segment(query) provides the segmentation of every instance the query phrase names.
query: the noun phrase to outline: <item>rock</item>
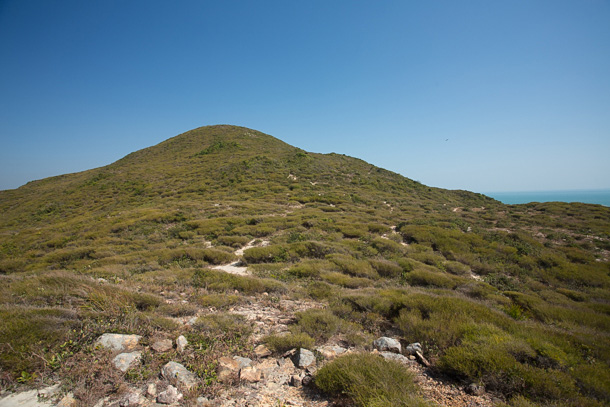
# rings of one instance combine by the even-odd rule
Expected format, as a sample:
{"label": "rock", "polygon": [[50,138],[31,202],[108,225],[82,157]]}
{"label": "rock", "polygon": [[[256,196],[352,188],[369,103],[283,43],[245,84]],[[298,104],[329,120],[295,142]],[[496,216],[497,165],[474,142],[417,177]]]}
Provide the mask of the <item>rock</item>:
{"label": "rock", "polygon": [[316,363],[315,355],[310,351],[301,347],[298,351],[296,351],[292,359],[296,367],[304,368],[308,367]]}
{"label": "rock", "polygon": [[264,358],[272,355],[272,353],[266,346],[261,344],[262,345],[258,345],[254,350],[255,355],[259,358]]}
{"label": "rock", "polygon": [[409,355],[415,355],[416,352],[419,352],[423,354],[423,351],[420,343],[412,343],[407,346],[405,350],[405,353]]}
{"label": "rock", "polygon": [[377,339],[373,342],[374,348],[380,351],[387,351],[395,353],[401,353],[401,346],[400,342],[392,338],[386,337],[381,337]]}
{"label": "rock", "polygon": [[218,380],[223,383],[226,383],[230,381],[238,374],[240,367],[239,362],[231,358],[225,357],[220,357],[219,362],[217,370]]}
{"label": "rock", "polygon": [[412,362],[406,357],[401,354],[394,353],[390,352],[381,352],[379,353],[384,359],[389,360],[391,360],[396,361],[403,364],[408,364]]}
{"label": "rock", "polygon": [[302,383],[302,380],[300,376],[296,375],[292,375],[290,379],[290,384],[294,387],[301,387]]}
{"label": "rock", "polygon": [[142,352],[138,351],[127,353],[122,353],[118,355],[113,359],[113,363],[115,367],[123,372],[125,372],[130,368],[137,364],[141,359]]}
{"label": "rock", "polygon": [[201,396],[196,399],[197,406],[206,407],[210,407],[213,405],[211,401],[205,397]]}
{"label": "rock", "polygon": [[252,361],[251,359],[238,356],[234,356],[233,359],[239,363],[239,367],[240,369],[251,365]]}
{"label": "rock", "polygon": [[246,366],[240,370],[239,376],[240,380],[248,382],[253,383],[257,382],[261,380],[261,371],[251,366]]}
{"label": "rock", "polygon": [[60,400],[56,407],[73,407],[77,406],[77,401],[70,392]]}
{"label": "rock", "polygon": [[177,351],[180,353],[184,352],[188,343],[187,339],[182,335],[181,335],[176,339]]}
{"label": "rock", "polygon": [[324,358],[329,359],[335,358],[335,357],[344,353],[348,350],[340,346],[334,345],[325,345],[327,346],[323,346],[316,349]]}
{"label": "rock", "polygon": [[138,346],[141,336],[137,335],[115,334],[107,333],[100,336],[96,341],[94,345],[97,347],[102,347],[116,351],[129,351],[134,349]]}
{"label": "rock", "polygon": [[165,391],[160,393],[157,398],[157,402],[163,404],[171,404],[176,403],[183,398],[182,394],[178,392],[177,388],[171,385],[169,385]]}
{"label": "rock", "polygon": [[154,342],[151,347],[154,350],[161,353],[166,352],[172,349],[173,345],[173,343],[171,339],[162,339],[164,340],[159,340]]}
{"label": "rock", "polygon": [[302,380],[302,385],[304,386],[308,386],[312,384],[313,382],[313,376],[309,375],[305,375]]}
{"label": "rock", "polygon": [[164,377],[173,383],[178,383],[187,389],[194,387],[197,383],[196,377],[193,373],[189,371],[182,365],[176,362],[171,361],[164,366],[162,370],[163,377]]}
{"label": "rock", "polygon": [[416,352],[415,355],[415,356],[419,362],[423,365],[427,367],[430,367],[430,363],[427,360],[420,352]]}
{"label": "rock", "polygon": [[134,406],[138,406],[141,404],[140,395],[136,390],[132,389],[128,393],[121,398],[119,402],[119,406],[124,407]]}
{"label": "rock", "polygon": [[147,387],[147,395],[154,398],[157,396],[157,387],[155,383],[149,383]]}
{"label": "rock", "polygon": [[484,386],[476,384],[477,383],[472,383],[465,388],[466,393],[477,396],[482,396],[485,392]]}

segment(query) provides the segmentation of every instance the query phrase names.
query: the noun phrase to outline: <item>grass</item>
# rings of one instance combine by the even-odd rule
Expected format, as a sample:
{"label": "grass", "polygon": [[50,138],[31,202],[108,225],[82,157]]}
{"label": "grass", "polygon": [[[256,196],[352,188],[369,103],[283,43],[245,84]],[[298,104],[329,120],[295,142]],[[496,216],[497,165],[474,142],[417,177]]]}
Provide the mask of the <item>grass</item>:
{"label": "grass", "polygon": [[[302,312],[286,337],[267,337],[267,344],[277,352],[294,347],[312,347],[332,337],[363,347],[379,334],[399,335],[404,342],[421,342],[433,368],[456,381],[480,381],[514,405],[603,405],[609,403],[610,331],[610,209],[597,205],[550,203],[507,206],[478,194],[432,188],[343,154],[310,154],[262,133],[234,126],[212,126],[196,129],[130,155],[106,167],[32,182],[17,190],[0,191],[0,364],[2,385],[36,381],[59,373],[58,366],[67,364],[79,373],[78,361],[96,360],[86,349],[103,332],[135,332],[150,340],[154,334],[178,335],[180,328],[172,318],[187,318],[212,309],[223,311],[218,320],[203,318],[200,326],[187,334],[197,352],[183,360],[213,389],[216,357],[238,351],[247,354],[246,333],[229,312],[232,307],[266,298],[309,298],[322,303],[326,308]],[[259,246],[246,250],[243,256],[254,276],[236,276],[209,267],[238,260],[233,252],[252,241]],[[143,376],[151,375],[163,358],[153,355],[144,363]],[[83,396],[95,381],[79,382],[75,372],[73,384]],[[108,391],[116,391],[122,379],[110,378]],[[239,334],[228,337],[223,328]],[[372,398],[368,405],[386,402]]]}

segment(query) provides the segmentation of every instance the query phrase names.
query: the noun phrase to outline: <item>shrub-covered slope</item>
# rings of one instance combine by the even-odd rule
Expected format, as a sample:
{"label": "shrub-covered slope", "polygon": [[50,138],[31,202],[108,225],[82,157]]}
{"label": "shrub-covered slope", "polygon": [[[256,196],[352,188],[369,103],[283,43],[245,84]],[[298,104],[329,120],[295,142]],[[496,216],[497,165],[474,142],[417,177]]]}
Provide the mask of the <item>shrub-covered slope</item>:
{"label": "shrub-covered slope", "polygon": [[[432,188],[345,155],[308,153],[255,130],[229,126],[213,126],[196,129],[130,155],[106,167],[32,182],[18,189],[0,192],[0,315],[0,379],[7,383],[63,374],[66,361],[89,357],[87,351],[97,333],[127,331],[150,337],[157,332],[179,332],[174,317],[193,315],[206,306],[223,309],[265,292],[274,297],[309,298],[326,304],[325,312],[298,315],[292,331],[294,341],[322,343],[336,337],[353,346],[366,346],[373,335],[395,335],[407,342],[421,342],[433,365],[432,370],[457,383],[478,383],[513,405],[603,405],[610,402],[610,267],[610,209],[599,205],[552,203],[507,206],[480,194]],[[205,331],[190,336],[216,356],[247,345],[245,333],[210,333]],[[232,275],[211,268],[241,258],[253,276]],[[211,356],[201,356],[194,365],[201,379],[213,384]],[[160,297],[168,292],[182,293],[189,305],[168,304]],[[274,338],[269,343],[282,344],[291,338]]]}

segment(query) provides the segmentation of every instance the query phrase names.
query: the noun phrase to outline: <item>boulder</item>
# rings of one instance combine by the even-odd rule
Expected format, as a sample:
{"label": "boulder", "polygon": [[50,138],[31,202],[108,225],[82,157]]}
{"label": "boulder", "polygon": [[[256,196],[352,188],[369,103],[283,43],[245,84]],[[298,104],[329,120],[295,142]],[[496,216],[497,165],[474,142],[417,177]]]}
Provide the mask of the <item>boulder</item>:
{"label": "boulder", "polygon": [[467,393],[472,395],[479,396],[484,395],[485,391],[484,387],[475,383],[471,383],[471,384],[467,386],[465,390],[466,392]]}
{"label": "boulder", "polygon": [[306,368],[315,364],[316,363],[316,359],[313,352],[303,348],[299,348],[292,357],[292,361],[294,362],[294,365],[300,368]]}
{"label": "boulder", "polygon": [[127,353],[122,353],[118,355],[113,359],[113,363],[115,367],[123,372],[125,372],[132,367],[137,364],[141,360],[142,352],[138,351]]}
{"label": "boulder", "polygon": [[183,398],[182,394],[178,392],[177,388],[171,385],[169,385],[165,391],[160,393],[157,398],[157,402],[163,404],[171,404],[176,403]]}
{"label": "boulder", "polygon": [[257,382],[261,380],[261,371],[251,366],[246,366],[241,369],[239,375],[240,380],[248,382],[253,383]]}
{"label": "boulder", "polygon": [[346,352],[348,350],[338,345],[325,345],[327,346],[323,346],[316,349],[324,358],[328,359],[332,359]]}
{"label": "boulder", "polygon": [[217,371],[218,380],[223,383],[227,383],[239,373],[240,365],[238,361],[228,357],[221,357],[219,360]]}
{"label": "boulder", "polygon": [[400,363],[405,364],[411,363],[410,359],[406,357],[401,354],[389,352],[382,352],[378,353],[385,359],[387,360],[391,360],[396,361]]}
{"label": "boulder", "polygon": [[147,386],[147,395],[154,398],[157,396],[157,385],[154,383],[149,383]]}
{"label": "boulder", "polygon": [[234,356],[233,359],[234,360],[238,362],[239,366],[240,369],[250,366],[252,362],[252,360],[248,358],[238,356]]}
{"label": "boulder", "polygon": [[184,352],[188,343],[187,339],[182,335],[181,335],[176,339],[177,351],[180,353]]}
{"label": "boulder", "polygon": [[254,350],[255,355],[259,358],[264,358],[272,355],[272,353],[266,346],[261,344],[262,345],[258,345]]}
{"label": "boulder", "polygon": [[412,343],[407,346],[405,350],[406,354],[413,355],[415,355],[417,351],[418,352],[423,354],[423,351],[420,343]]}
{"label": "boulder", "polygon": [[400,342],[395,339],[387,337],[380,337],[373,342],[373,347],[381,352],[386,351],[397,353],[401,353],[401,346]]}
{"label": "boulder", "polygon": [[140,406],[141,404],[141,399],[140,394],[138,391],[134,389],[130,389],[119,401],[119,406],[121,407]]}
{"label": "boulder", "polygon": [[97,347],[101,347],[109,349],[115,351],[128,351],[133,350],[139,345],[139,341],[142,337],[138,335],[115,334],[111,333],[105,333],[99,337],[96,341],[94,345]]}
{"label": "boulder", "polygon": [[173,347],[173,343],[171,339],[161,339],[163,340],[158,340],[153,343],[151,347],[152,347],[152,349],[159,353],[166,352],[172,349]]}
{"label": "boulder", "polygon": [[189,389],[193,387],[197,384],[197,380],[195,375],[191,372],[186,369],[183,365],[176,362],[170,361],[163,367],[162,372],[163,377],[164,377],[172,383],[176,383],[182,385],[184,388]]}

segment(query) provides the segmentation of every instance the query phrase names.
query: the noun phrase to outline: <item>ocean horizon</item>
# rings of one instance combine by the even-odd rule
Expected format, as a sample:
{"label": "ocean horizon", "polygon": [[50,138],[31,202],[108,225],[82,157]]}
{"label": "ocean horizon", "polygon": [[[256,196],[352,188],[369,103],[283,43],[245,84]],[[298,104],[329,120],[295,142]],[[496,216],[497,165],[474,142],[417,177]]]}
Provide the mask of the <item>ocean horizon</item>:
{"label": "ocean horizon", "polygon": [[610,207],[610,189],[602,190],[574,190],[552,191],[527,191],[505,192],[483,192],[483,194],[493,198],[505,204],[522,204],[534,202],[576,202],[592,204],[598,204]]}

